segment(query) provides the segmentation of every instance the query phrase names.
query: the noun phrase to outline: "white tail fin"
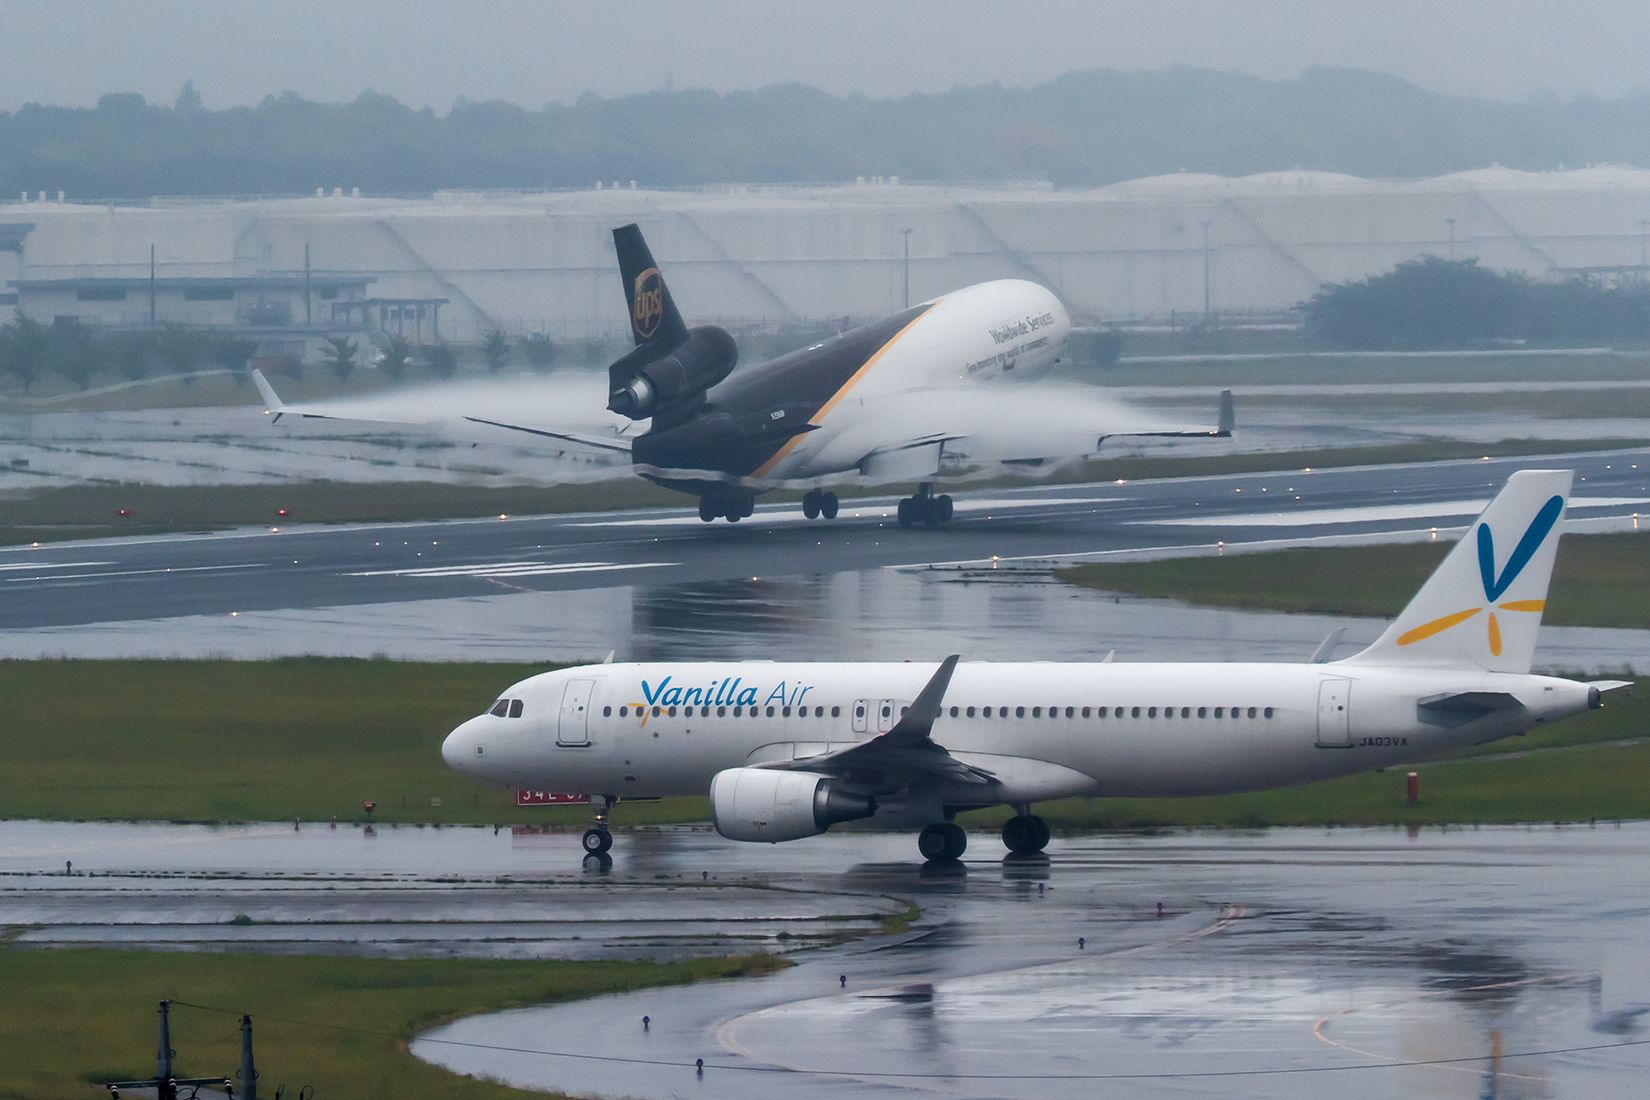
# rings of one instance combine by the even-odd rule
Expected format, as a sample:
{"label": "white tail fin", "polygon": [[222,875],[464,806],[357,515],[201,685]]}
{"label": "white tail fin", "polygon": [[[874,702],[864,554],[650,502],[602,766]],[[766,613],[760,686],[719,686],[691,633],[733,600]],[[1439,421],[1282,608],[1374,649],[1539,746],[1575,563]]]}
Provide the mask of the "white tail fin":
{"label": "white tail fin", "polygon": [[1529,470],[1516,472],[1381,637],[1368,648],[1340,663],[1483,668],[1495,672],[1529,673],[1559,538],[1558,530],[1572,482],[1572,471]]}

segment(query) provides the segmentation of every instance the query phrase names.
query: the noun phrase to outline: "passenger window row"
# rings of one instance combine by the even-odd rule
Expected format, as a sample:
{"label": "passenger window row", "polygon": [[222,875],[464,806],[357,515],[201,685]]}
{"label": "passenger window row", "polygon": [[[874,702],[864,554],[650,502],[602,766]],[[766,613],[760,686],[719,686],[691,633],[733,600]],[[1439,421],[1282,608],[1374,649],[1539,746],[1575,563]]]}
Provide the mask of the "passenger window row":
{"label": "passenger window row", "polygon": [[[1026,718],[1060,718],[1176,718],[1222,719],[1259,718],[1272,719],[1275,714],[1275,707],[1179,706],[1047,707],[969,706],[951,705],[949,715],[953,718]],[[731,709],[733,717],[792,717],[793,707],[756,706],[701,706],[671,707],[636,705],[622,705],[617,708],[619,717],[640,716],[650,711],[652,716],[677,717],[679,709],[685,717],[710,717],[713,709],[717,717],[725,717]],[[521,717],[521,702],[501,699],[490,713],[504,717],[507,703],[510,717]],[[823,706],[794,708],[796,717],[824,718],[827,708]],[[831,718],[841,717],[841,706],[830,706]],[[614,707],[604,706],[603,717],[613,717]],[[910,709],[901,707],[902,716]]]}
{"label": "passenger window row", "polygon": [[524,710],[523,700],[517,699],[499,698],[488,712],[490,715],[498,717],[518,718],[522,717]]}
{"label": "passenger window row", "polygon": [[1121,718],[1125,717],[1140,718],[1193,718],[1274,718],[1275,707],[1207,706],[1164,706],[1101,707],[1050,706],[982,707],[953,705],[949,709],[949,716],[969,718],[979,717],[990,718],[1027,717],[1036,718]]}

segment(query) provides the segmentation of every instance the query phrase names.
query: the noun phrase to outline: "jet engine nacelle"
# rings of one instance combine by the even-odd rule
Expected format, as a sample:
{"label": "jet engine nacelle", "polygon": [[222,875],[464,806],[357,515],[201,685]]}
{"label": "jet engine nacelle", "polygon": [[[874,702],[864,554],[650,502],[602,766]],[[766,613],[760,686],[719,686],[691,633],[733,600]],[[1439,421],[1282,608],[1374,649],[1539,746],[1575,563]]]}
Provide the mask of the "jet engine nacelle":
{"label": "jet engine nacelle", "polygon": [[738,351],[736,342],[730,333],[717,326],[702,326],[690,330],[686,339],[661,355],[658,348],[645,344],[611,366],[609,410],[636,420],[645,419],[701,394],[730,374],[737,363]]}
{"label": "jet engine nacelle", "polygon": [[721,835],[731,840],[778,842],[820,834],[834,824],[869,817],[875,813],[876,801],[869,795],[840,790],[835,779],[814,773],[743,767],[721,771],[711,780],[710,797],[714,826]]}

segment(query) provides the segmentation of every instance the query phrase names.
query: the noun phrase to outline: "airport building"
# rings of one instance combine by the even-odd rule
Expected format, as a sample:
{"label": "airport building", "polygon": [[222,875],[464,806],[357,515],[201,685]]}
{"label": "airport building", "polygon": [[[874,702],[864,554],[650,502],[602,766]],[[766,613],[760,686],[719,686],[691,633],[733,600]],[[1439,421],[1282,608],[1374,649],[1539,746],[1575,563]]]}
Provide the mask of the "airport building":
{"label": "airport building", "polygon": [[105,326],[175,321],[232,326],[284,317],[293,326],[474,340],[493,329],[565,339],[621,339],[627,328],[609,230],[628,221],[640,222],[683,311],[693,320],[771,329],[876,316],[980,279],[1023,276],[1051,286],[1081,323],[1164,324],[1189,317],[1281,314],[1326,284],[1365,277],[1424,254],[1467,259],[1541,279],[1641,280],[1650,268],[1650,171],[1609,166],[1539,174],[1496,167],[1423,180],[1395,181],[1299,170],[1230,178],[1185,172],[1079,191],[1034,184],[920,186],[877,177],[839,186],[730,186],[678,192],[610,182],[583,192],[449,192],[418,198],[373,197],[335,187],[303,198],[161,200],[139,205],[82,205],[55,192],[30,193],[0,204],[0,305],[46,320],[65,312]]}

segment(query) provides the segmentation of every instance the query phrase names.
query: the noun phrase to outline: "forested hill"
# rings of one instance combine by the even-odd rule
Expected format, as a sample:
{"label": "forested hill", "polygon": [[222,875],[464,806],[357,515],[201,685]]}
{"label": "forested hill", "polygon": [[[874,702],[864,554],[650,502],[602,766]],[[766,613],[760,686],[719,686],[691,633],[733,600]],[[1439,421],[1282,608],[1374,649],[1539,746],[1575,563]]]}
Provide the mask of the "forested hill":
{"label": "forested hill", "polygon": [[307,192],[318,186],[358,186],[368,193],[416,193],[451,187],[588,187],[598,179],[664,186],[724,182],[832,182],[864,175],[898,175],[908,180],[1046,179],[1062,186],[1096,185],[1181,169],[1234,175],[1297,166],[1371,176],[1418,177],[1497,163],[1535,170],[1602,162],[1650,164],[1650,99],[1498,102],[1440,95],[1391,77],[1350,70],[1314,69],[1286,82],[1183,68],[1141,73],[1083,72],[1023,90],[989,85],[894,100],[839,98],[796,84],[723,95],[704,91],[655,92],[530,110],[497,102],[456,104],[444,116],[368,92],[350,104],[319,104],[287,92],[252,107],[209,111],[188,88],[175,106],[149,105],[140,96],[111,94],[90,110],[31,105],[0,115],[0,196],[61,188],[77,199]]}

